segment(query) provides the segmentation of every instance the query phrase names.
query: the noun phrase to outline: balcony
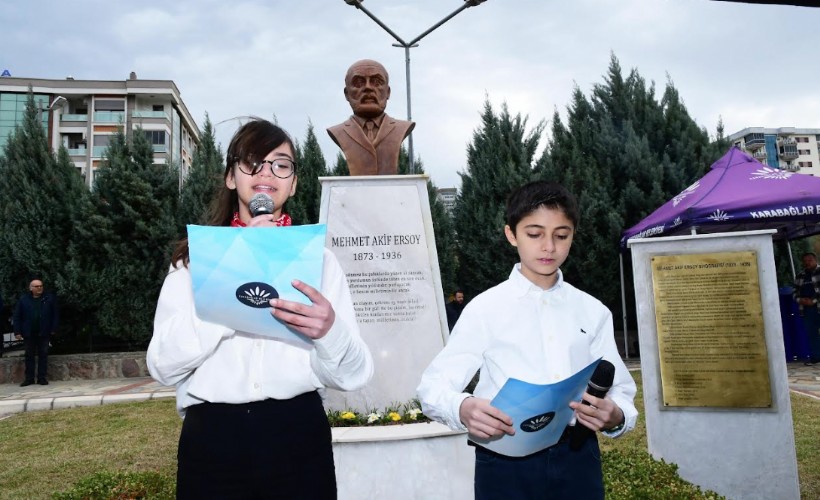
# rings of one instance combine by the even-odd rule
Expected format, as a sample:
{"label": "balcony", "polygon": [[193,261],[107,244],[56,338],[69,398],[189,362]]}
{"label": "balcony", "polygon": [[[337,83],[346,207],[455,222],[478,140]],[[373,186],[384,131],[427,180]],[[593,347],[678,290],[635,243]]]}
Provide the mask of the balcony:
{"label": "balcony", "polygon": [[790,161],[798,158],[799,156],[796,145],[781,145],[779,148],[779,156],[781,160]]}
{"label": "balcony", "polygon": [[767,153],[765,149],[765,148],[753,152],[752,155],[754,158],[762,162],[766,160],[767,158]]}
{"label": "balcony", "polygon": [[752,133],[754,134],[749,134],[744,137],[745,148],[750,151],[754,151],[759,149],[765,146],[765,139],[763,134],[759,133]]}
{"label": "balcony", "polygon": [[132,111],[132,118],[158,118],[163,119],[170,120],[168,114],[163,111],[139,110]]}
{"label": "balcony", "polygon": [[87,152],[87,150],[84,146],[83,148],[71,148],[67,149],[68,154],[71,156],[80,156],[85,157]]}
{"label": "balcony", "polygon": [[95,158],[102,158],[107,148],[107,146],[94,146],[92,149],[92,157]]}
{"label": "balcony", "polygon": [[88,114],[60,114],[60,120],[61,124],[64,122],[88,122]]}
{"label": "balcony", "polygon": [[117,124],[124,123],[125,114],[124,111],[98,111],[93,113],[93,118],[95,123],[112,123]]}
{"label": "balcony", "polygon": [[154,153],[167,153],[167,146],[164,144],[152,144],[152,148]]}

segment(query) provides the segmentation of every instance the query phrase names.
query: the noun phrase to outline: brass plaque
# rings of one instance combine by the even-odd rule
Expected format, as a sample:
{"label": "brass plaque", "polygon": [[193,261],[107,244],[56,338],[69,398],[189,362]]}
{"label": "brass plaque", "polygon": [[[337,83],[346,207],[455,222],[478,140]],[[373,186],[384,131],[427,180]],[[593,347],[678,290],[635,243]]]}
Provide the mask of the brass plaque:
{"label": "brass plaque", "polygon": [[772,407],[772,402],[756,252],[738,252],[660,256],[652,257],[652,276],[655,304],[663,405],[667,407],[706,407],[751,408]]}

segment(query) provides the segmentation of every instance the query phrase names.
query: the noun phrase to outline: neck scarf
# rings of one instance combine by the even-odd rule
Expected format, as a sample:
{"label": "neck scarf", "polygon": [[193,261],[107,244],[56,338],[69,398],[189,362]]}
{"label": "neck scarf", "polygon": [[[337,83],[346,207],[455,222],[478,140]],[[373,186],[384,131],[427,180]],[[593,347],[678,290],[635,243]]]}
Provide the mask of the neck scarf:
{"label": "neck scarf", "polygon": [[[292,226],[292,221],[291,217],[287,214],[283,212],[279,218],[274,221],[277,227],[288,226]],[[245,227],[248,225],[241,221],[241,220],[238,212],[235,212],[232,220],[230,226],[233,227]]]}

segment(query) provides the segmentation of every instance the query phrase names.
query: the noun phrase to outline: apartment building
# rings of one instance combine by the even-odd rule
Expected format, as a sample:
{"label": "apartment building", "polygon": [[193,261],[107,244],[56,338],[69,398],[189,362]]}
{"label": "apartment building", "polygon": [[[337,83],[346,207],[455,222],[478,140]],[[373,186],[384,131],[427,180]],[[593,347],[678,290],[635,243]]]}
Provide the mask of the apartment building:
{"label": "apartment building", "polygon": [[39,116],[47,133],[49,143],[55,151],[62,145],[68,150],[69,155],[89,186],[93,183],[95,173],[102,161],[104,152],[112,136],[121,126],[129,137],[140,127],[153,146],[155,163],[174,163],[180,168],[180,183],[187,176],[200,135],[199,129],[181,98],[179,90],[172,80],[141,80],[132,72],[126,81],[76,80],[71,77],[60,80],[0,76],[0,155],[9,135],[22,120],[30,86],[33,92]]}
{"label": "apartment building", "polygon": [[789,127],[775,128],[749,127],[728,136],[730,142],[747,152],[762,163],[772,167],[815,176],[820,176],[820,155],[817,150],[820,142],[820,129],[798,128]]}
{"label": "apartment building", "polygon": [[457,188],[437,188],[437,196],[438,200],[442,202],[448,214],[452,216],[453,210],[456,202],[457,194]]}

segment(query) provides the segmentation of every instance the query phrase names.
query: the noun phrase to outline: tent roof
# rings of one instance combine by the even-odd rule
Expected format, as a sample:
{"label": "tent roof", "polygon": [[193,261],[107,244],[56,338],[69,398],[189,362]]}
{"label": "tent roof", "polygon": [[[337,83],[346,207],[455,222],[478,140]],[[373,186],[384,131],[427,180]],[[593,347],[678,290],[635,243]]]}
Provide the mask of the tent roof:
{"label": "tent roof", "polygon": [[633,227],[623,232],[620,244],[622,249],[626,249],[627,239],[635,237],[670,236],[688,233],[694,228],[697,233],[709,233],[767,229],[777,229],[776,239],[795,239],[820,233],[820,178],[773,168],[762,164],[734,146],[720,159],[712,165],[708,173]]}

